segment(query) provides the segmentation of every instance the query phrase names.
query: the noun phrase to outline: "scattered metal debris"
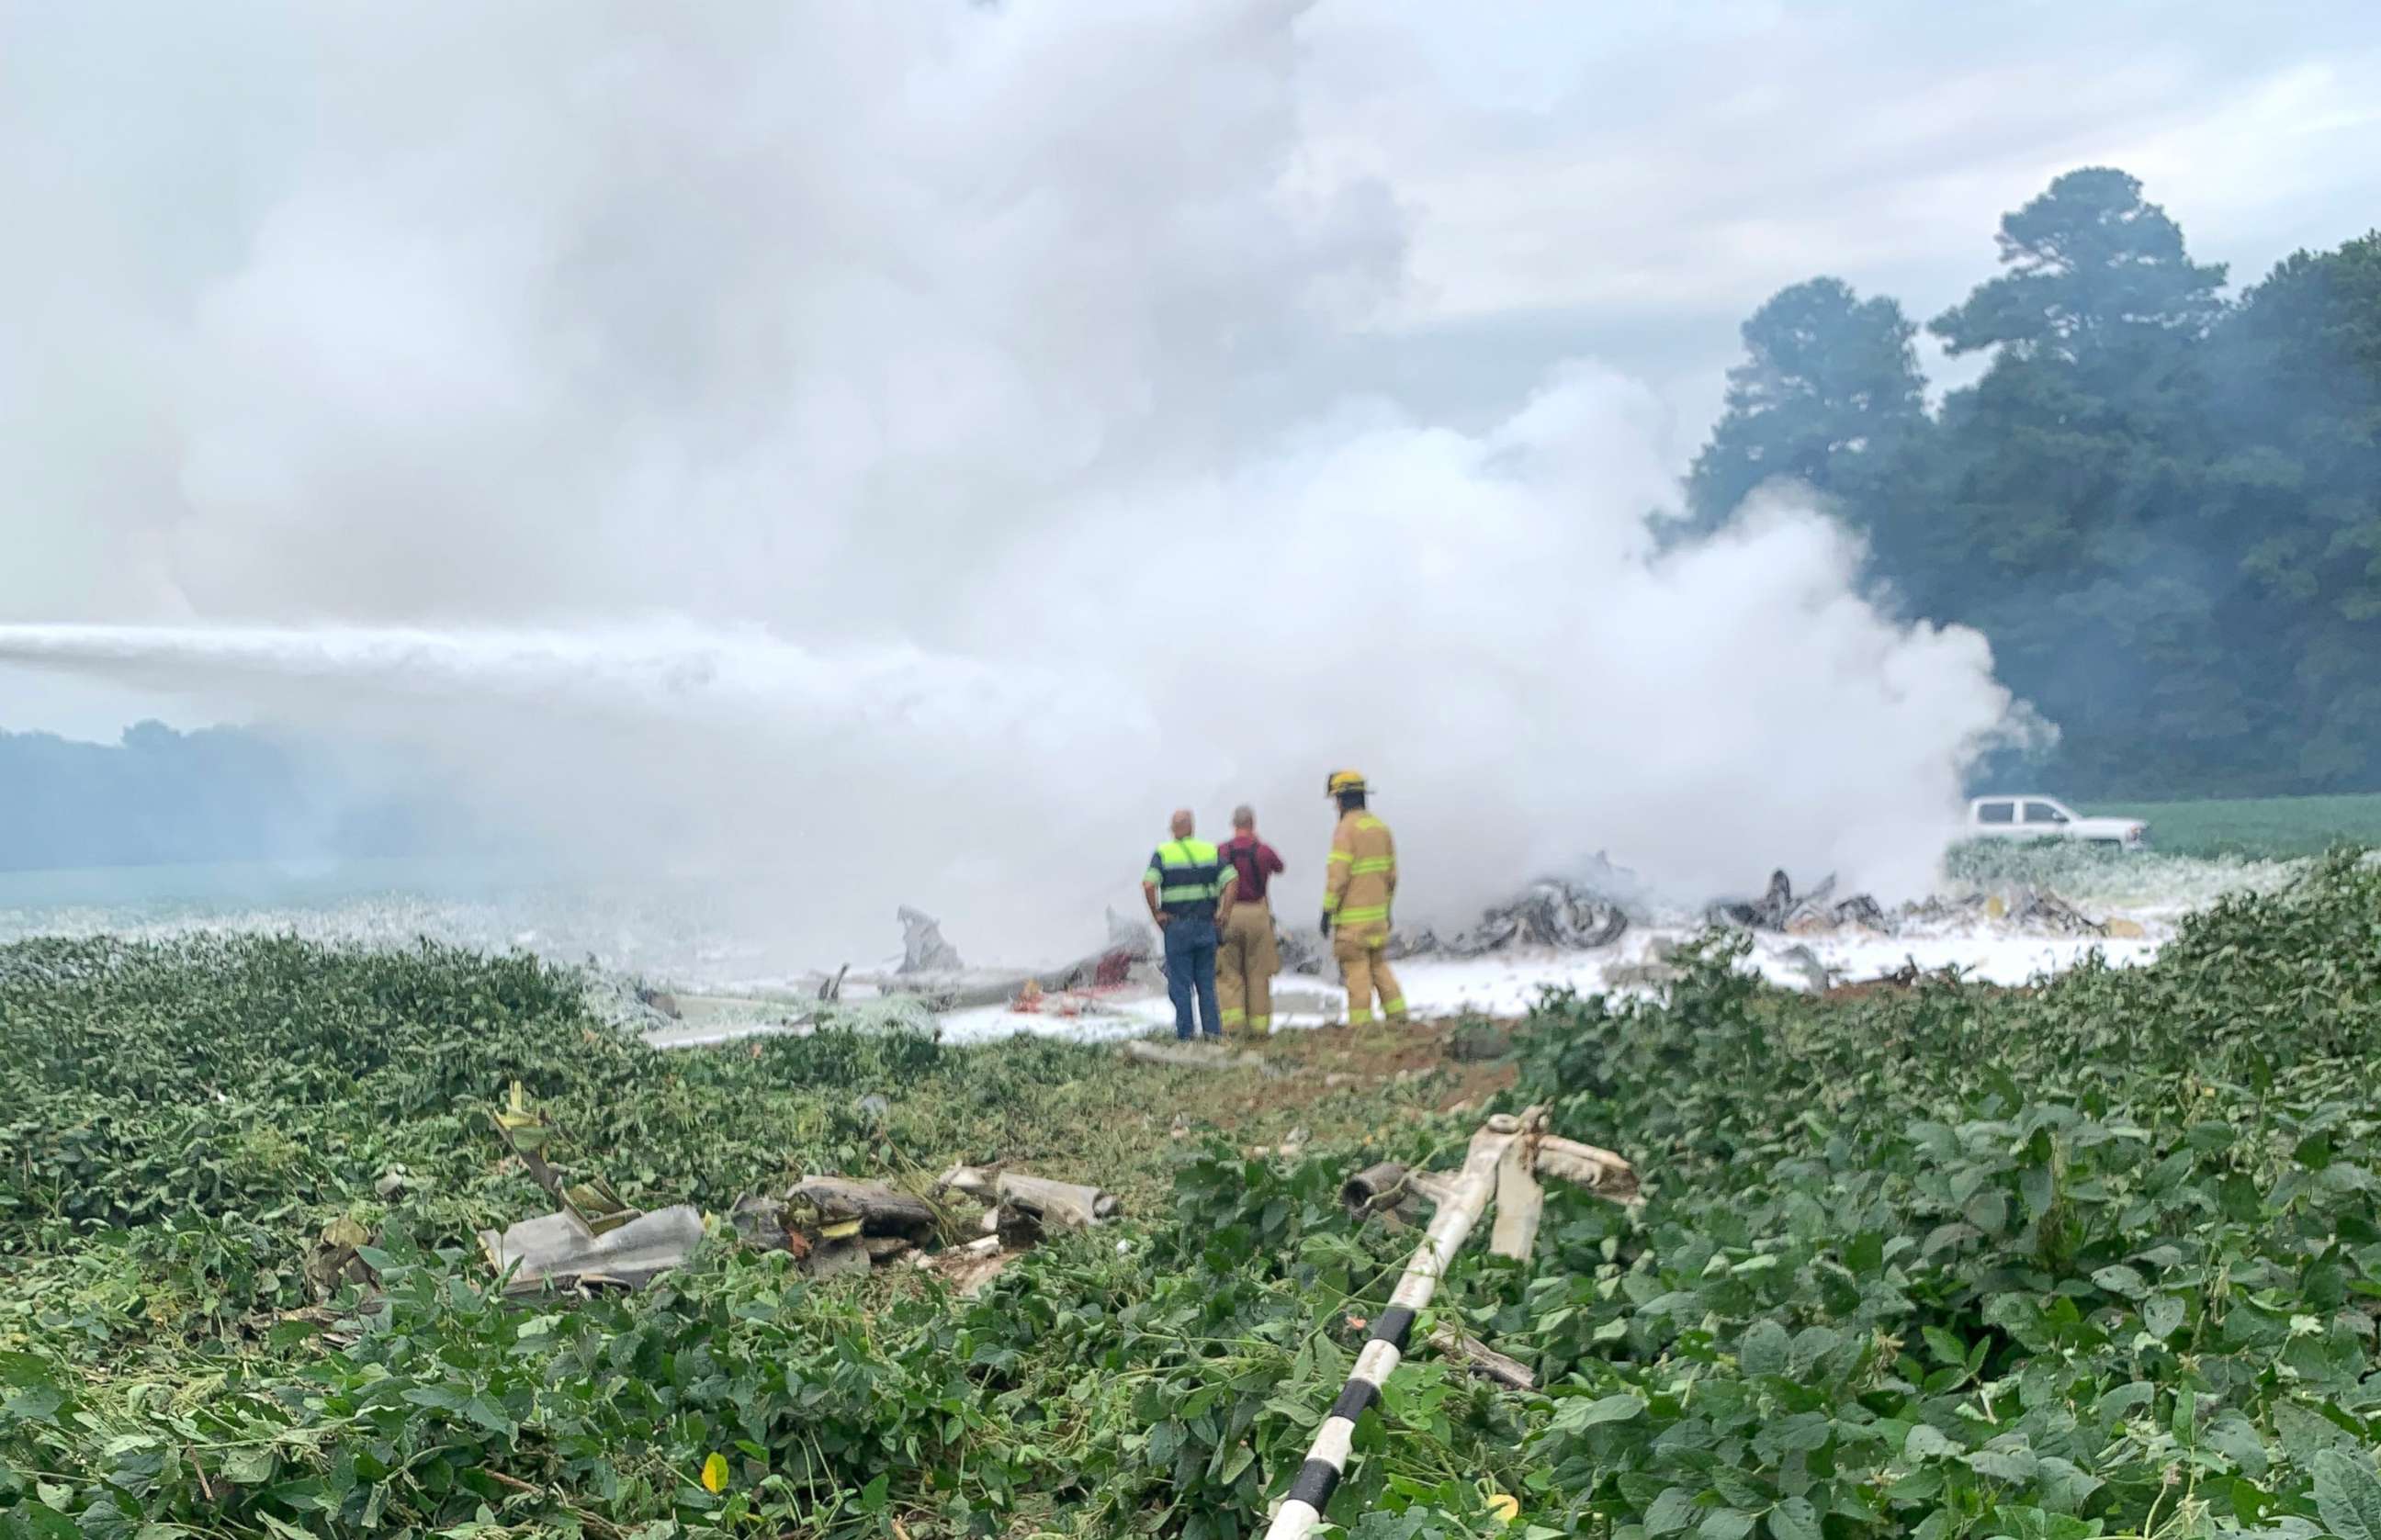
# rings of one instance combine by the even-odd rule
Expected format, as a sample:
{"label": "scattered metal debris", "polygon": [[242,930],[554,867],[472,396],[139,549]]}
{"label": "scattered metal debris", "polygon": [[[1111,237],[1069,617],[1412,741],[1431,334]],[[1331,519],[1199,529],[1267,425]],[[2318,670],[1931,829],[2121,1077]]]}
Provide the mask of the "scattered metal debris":
{"label": "scattered metal debris", "polygon": [[936,1183],[938,1190],[957,1192],[994,1205],[985,1217],[986,1228],[995,1230],[1007,1244],[1030,1243],[1049,1228],[1086,1228],[1105,1222],[1118,1211],[1121,1200],[1099,1188],[1014,1172],[996,1172],[987,1168],[958,1166],[944,1173]]}
{"label": "scattered metal debris", "polygon": [[1452,1189],[1451,1181],[1442,1173],[1411,1170],[1398,1162],[1382,1162],[1352,1174],[1342,1186],[1341,1202],[1351,1217],[1382,1216],[1407,1222],[1421,1222],[1431,1207],[1445,1201]]}
{"label": "scattered metal debris", "polygon": [[946,1250],[930,1258],[920,1257],[918,1262],[937,1271],[961,1297],[974,1297],[1024,1253],[1004,1249],[998,1235],[987,1235],[978,1240]]}
{"label": "scattered metal debris", "polygon": [[823,1279],[863,1272],[930,1244],[940,1231],[943,1216],[931,1203],[881,1183],[814,1175],[796,1184],[777,1199],[739,1199],[730,1219],[749,1243],[792,1253],[809,1275]]}
{"label": "scattered metal debris", "polygon": [[786,1226],[826,1240],[868,1237],[896,1238],[912,1245],[922,1245],[934,1239],[942,1218],[932,1203],[882,1183],[829,1176],[811,1176],[795,1184],[785,1194],[783,1214]]}
{"label": "scattered metal debris", "polygon": [[682,1265],[704,1235],[701,1215],[692,1206],[680,1205],[635,1217],[601,1233],[592,1233],[571,1212],[556,1212],[523,1221],[503,1231],[482,1231],[478,1237],[493,1268],[507,1280],[507,1292],[520,1293],[549,1286],[611,1285],[640,1289],[665,1271]]}
{"label": "scattered metal debris", "polygon": [[1832,874],[1809,891],[1797,895],[1785,870],[1774,871],[1763,897],[1756,901],[1721,900],[1707,906],[1705,918],[1712,925],[1803,935],[1825,933],[1850,924],[1890,935],[1895,928],[1884,909],[1872,896],[1862,892],[1838,901],[1833,898],[1837,879]]}
{"label": "scattered metal debris", "polygon": [[590,1235],[599,1235],[633,1222],[642,1212],[626,1204],[600,1176],[588,1176],[577,1182],[566,1181],[564,1172],[549,1163],[544,1155],[556,1138],[556,1131],[542,1111],[531,1109],[521,1082],[513,1081],[507,1106],[491,1116],[495,1128],[509,1151],[521,1161],[531,1177],[559,1203],[566,1214]]}
{"label": "scattered metal debris", "polygon": [[[875,981],[888,993],[918,998],[936,1012],[995,1005],[1035,1011],[1048,1009],[1044,997],[1061,993],[1085,997],[1148,980],[1145,965],[1157,952],[1153,931],[1107,911],[1107,944],[1062,966],[1044,970],[967,970],[930,917],[906,906],[899,911],[905,932],[905,959],[894,975]],[[1078,1014],[1084,1001],[1081,998],[1061,1007],[1058,1013]]]}
{"label": "scattered metal debris", "polygon": [[482,1231],[478,1236],[493,1268],[507,1279],[507,1292],[522,1292],[547,1286],[608,1285],[637,1288],[680,1263],[703,1236],[701,1215],[683,1204],[651,1214],[625,1203],[601,1176],[573,1174],[547,1159],[560,1134],[541,1110],[531,1107],[521,1083],[514,1081],[507,1102],[490,1119],[500,1139],[535,1182],[560,1204],[559,1211],[519,1222],[503,1231]]}
{"label": "scattered metal debris", "polygon": [[1838,924],[1855,924],[1873,930],[1890,933],[1892,923],[1883,909],[1873,897],[1863,893],[1854,895],[1835,905],[1832,913]]}
{"label": "scattered metal debris", "polygon": [[1510,901],[1485,910],[1478,926],[1443,940],[1425,928],[1401,933],[1391,941],[1394,957],[1438,955],[1468,959],[1524,945],[1569,951],[1594,950],[1616,942],[1628,928],[1629,916],[1620,905],[1581,883],[1553,878],[1539,879]]}
{"label": "scattered metal debris", "polygon": [[1518,1390],[1533,1391],[1538,1388],[1532,1369],[1518,1361],[1488,1348],[1485,1344],[1443,1321],[1435,1326],[1428,1340],[1431,1346],[1446,1355],[1461,1360],[1471,1373]]}
{"label": "scattered metal debris", "polygon": [[790,1232],[786,1229],[783,1202],[754,1194],[738,1198],[728,1216],[729,1223],[739,1241],[746,1245],[765,1250],[795,1250]]}
{"label": "scattered metal debris", "polygon": [[1706,918],[1711,925],[1777,930],[1783,929],[1792,904],[1792,890],[1787,875],[1782,869],[1773,872],[1766,893],[1760,901],[1719,900],[1707,906]]}
{"label": "scattered metal debris", "polygon": [[1284,973],[1316,977],[1326,973],[1332,962],[1328,948],[1318,931],[1285,929],[1276,923],[1276,946]]}
{"label": "scattered metal debris", "polygon": [[1081,1229],[1105,1224],[1119,1211],[1121,1199],[1098,1188],[1014,1172],[961,1165],[946,1171],[936,1182],[937,1191],[961,1194],[990,1205],[980,1222],[986,1232],[980,1240],[945,1253],[935,1260],[961,1293],[973,1294],[1020,1253],[1034,1244],[1052,1228]]}
{"label": "scattered metal debris", "polygon": [[907,905],[898,907],[897,917],[904,930],[904,956],[897,972],[904,975],[925,973],[958,973],[966,967],[958,952],[942,937],[937,920]]}
{"label": "scattered metal debris", "polygon": [[2106,929],[2055,893],[2031,887],[2020,887],[2006,894],[1995,893],[1985,900],[1984,914],[2026,928],[2070,935],[2104,935]]}
{"label": "scattered metal debris", "polygon": [[1345,1468],[1356,1418],[1403,1359],[1412,1321],[1429,1304],[1439,1281],[1493,1198],[1520,1192],[1504,1173],[1509,1170],[1582,1182],[1599,1195],[1623,1202],[1634,1200],[1638,1182],[1629,1163],[1610,1152],[1546,1134],[1544,1108],[1532,1107],[1519,1116],[1494,1116],[1473,1135],[1464,1164],[1452,1181],[1423,1239],[1401,1277],[1339,1400],[1321,1423],[1300,1474],[1265,1530],[1266,1540],[1305,1540],[1320,1524]]}
{"label": "scattered metal debris", "polygon": [[1834,899],[1832,876],[1806,893],[1796,894],[1785,872],[1777,870],[1759,901],[1724,900],[1709,905],[1704,916],[1710,924],[1809,937],[1852,927],[1881,935],[1900,935],[1913,928],[1990,920],[2032,932],[2070,936],[2139,939],[2145,933],[2139,922],[2121,917],[2096,921],[2054,891],[2024,885],[1960,896],[1933,895],[1889,911],[1866,893]]}
{"label": "scattered metal debris", "polygon": [[1005,1244],[1014,1246],[1033,1242],[1050,1228],[1081,1229],[1103,1223],[1116,1213],[1121,1200],[1096,1188],[1014,1173],[1004,1173],[996,1183],[998,1231]]}

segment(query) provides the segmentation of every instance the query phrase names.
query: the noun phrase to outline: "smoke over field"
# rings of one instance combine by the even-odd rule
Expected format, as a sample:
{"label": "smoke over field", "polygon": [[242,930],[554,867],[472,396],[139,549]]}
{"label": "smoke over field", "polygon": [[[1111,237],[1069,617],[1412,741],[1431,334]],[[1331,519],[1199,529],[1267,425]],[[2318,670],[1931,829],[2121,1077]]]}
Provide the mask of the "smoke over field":
{"label": "smoke over field", "polygon": [[[75,90],[124,106],[117,127],[1,173],[55,211],[0,257],[33,322],[0,369],[25,430],[2,443],[1,658],[188,694],[206,709],[392,743],[580,860],[762,872],[770,917],[837,946],[881,934],[896,901],[925,903],[986,951],[1068,952],[1129,888],[1168,808],[1254,802],[1292,860],[1299,908],[1315,879],[1327,770],[1362,767],[1402,838],[1417,917],[1461,914],[1524,875],[1601,850],[1680,890],[1741,887],[1778,862],[1892,895],[1925,882],[1965,763],[2012,720],[1981,636],[1898,624],[1858,596],[1856,546],[1809,508],[1757,506],[1712,538],[1664,550],[1647,515],[1673,503],[1671,425],[1649,389],[1582,359],[1490,423],[1433,422],[1318,366],[1401,294],[1413,211],[1316,152],[1303,123],[1300,5],[1143,3],[1097,8],[800,6],[620,17],[578,5],[391,14],[311,8],[102,36],[72,12],[40,18],[45,49],[84,61]],[[81,106],[16,79],[14,134]],[[182,95],[144,96],[166,59]]]}

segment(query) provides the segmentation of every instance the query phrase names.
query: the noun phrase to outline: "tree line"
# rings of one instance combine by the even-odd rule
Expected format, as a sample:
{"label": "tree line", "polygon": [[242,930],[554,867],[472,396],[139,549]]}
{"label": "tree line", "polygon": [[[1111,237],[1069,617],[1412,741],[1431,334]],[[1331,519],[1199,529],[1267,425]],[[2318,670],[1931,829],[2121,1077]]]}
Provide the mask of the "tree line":
{"label": "tree line", "polygon": [[163,864],[331,859],[398,855],[460,847],[453,814],[428,798],[363,791],[304,746],[250,728],[218,727],[183,734],[156,721],[130,726],[114,746],[70,741],[47,734],[0,734],[0,871]]}
{"label": "tree line", "polygon": [[1822,276],[1782,289],[1743,323],[1744,360],[1729,371],[1725,413],[1691,467],[1688,501],[1698,526],[1716,527],[1764,483],[1800,483],[1866,538],[1874,590],[1906,617],[1975,626],[1991,639],[2000,678],[2060,729],[2045,764],[1989,766],[2082,797],[2291,794],[2381,789],[2381,230],[2323,252],[2298,251],[2233,298],[2224,266],[2192,261],[2180,227],[2122,170],[2071,171],[1999,224],[1999,272],[1926,325],[1948,354],[1987,358],[1982,376],[1930,408],[1912,323],[1898,302]]}

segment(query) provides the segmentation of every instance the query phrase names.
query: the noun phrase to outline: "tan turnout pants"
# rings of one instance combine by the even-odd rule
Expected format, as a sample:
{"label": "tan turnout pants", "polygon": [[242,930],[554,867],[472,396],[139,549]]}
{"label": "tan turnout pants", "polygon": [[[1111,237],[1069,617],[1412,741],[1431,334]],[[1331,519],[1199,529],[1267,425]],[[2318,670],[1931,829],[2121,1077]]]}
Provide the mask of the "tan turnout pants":
{"label": "tan turnout pants", "polygon": [[1367,1025],[1374,1020],[1373,1003],[1377,995],[1382,1013],[1394,1022],[1406,1020],[1407,1005],[1385,952],[1390,934],[1386,924],[1376,922],[1357,927],[1335,928],[1333,934],[1334,952],[1341,968],[1348,995],[1347,1021],[1349,1025]]}
{"label": "tan turnout pants", "polygon": [[1259,1034],[1269,1033],[1272,1018],[1271,978],[1279,969],[1279,958],[1269,903],[1263,901],[1236,903],[1225,925],[1218,955],[1217,976],[1221,1025],[1226,1032],[1243,1029]]}

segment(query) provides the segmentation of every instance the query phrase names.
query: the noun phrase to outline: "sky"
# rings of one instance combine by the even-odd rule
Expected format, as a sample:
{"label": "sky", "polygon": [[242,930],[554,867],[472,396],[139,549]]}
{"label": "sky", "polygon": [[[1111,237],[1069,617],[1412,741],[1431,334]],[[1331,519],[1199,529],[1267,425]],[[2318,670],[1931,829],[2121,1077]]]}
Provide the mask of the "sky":
{"label": "sky", "polygon": [[[2111,162],[2135,173],[2181,223],[2199,258],[2230,262],[2236,285],[2298,247],[2337,244],[2381,219],[2381,9],[2359,0],[1908,6],[1857,0],[1603,8],[1496,0],[1468,6],[1323,0],[1293,7],[1294,180],[1359,187],[1398,227],[1394,275],[1271,363],[1302,394],[1382,394],[1460,428],[1496,421],[1565,359],[1592,358],[1645,384],[1659,407],[1658,455],[1681,470],[1716,412],[1740,321],[1777,287],[1823,272],[1900,298],[1923,321],[1991,271],[1993,222],[2073,165]],[[40,231],[0,260],[37,346],[0,369],[14,444],[0,455],[0,530],[28,547],[71,547],[71,561],[20,564],[0,581],[0,620],[149,619],[161,601],[125,576],[120,510],[153,529],[208,496],[208,464],[165,419],[176,410],[128,384],[238,298],[289,234],[291,188],[380,105],[345,85],[370,64],[339,45],[374,35],[356,7],[54,6],[9,0],[0,9],[0,182]],[[133,715],[207,716],[217,702],[0,667],[0,725],[108,740]],[[517,28],[456,73],[500,80],[534,39]],[[519,119],[494,131],[529,131],[538,99],[525,92]],[[1939,387],[1973,370],[1929,357]],[[1011,5],[1064,25],[1066,6]]]}

